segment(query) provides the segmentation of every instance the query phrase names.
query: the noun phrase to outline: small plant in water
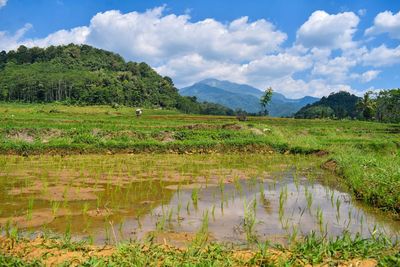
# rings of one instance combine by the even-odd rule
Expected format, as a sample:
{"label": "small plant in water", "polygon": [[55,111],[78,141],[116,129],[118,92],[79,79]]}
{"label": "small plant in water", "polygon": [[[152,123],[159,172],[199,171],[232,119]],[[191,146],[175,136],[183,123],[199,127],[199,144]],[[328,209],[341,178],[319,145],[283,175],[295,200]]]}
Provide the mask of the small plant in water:
{"label": "small plant in water", "polygon": [[197,188],[193,188],[191,195],[191,197],[194,207],[197,208],[198,202],[198,197],[199,189]]}
{"label": "small plant in water", "polygon": [[27,220],[31,220],[32,218],[33,209],[34,201],[33,197],[32,196],[29,200],[28,205],[27,215],[25,216],[27,216]]}
{"label": "small plant in water", "polygon": [[252,203],[247,204],[245,199],[244,202],[244,217],[243,226],[246,234],[246,238],[249,243],[253,243],[253,242],[257,241],[257,237],[255,233],[255,229],[256,217],[254,210],[254,209],[250,208],[252,207]]}
{"label": "small plant in water", "polygon": [[60,202],[54,201],[52,203],[52,212],[54,217],[56,215],[59,208],[61,204]]}

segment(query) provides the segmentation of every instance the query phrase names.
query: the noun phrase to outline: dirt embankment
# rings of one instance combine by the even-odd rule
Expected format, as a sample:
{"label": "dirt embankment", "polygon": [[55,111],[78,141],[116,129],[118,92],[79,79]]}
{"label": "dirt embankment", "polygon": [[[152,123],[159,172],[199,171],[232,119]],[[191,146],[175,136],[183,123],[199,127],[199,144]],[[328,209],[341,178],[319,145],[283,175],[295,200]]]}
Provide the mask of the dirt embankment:
{"label": "dirt embankment", "polygon": [[[113,246],[98,246],[69,243],[66,244],[56,239],[46,239],[39,237],[33,240],[21,240],[17,241],[9,238],[0,237],[0,254],[16,257],[26,262],[38,261],[45,266],[80,266],[92,258],[102,259],[106,262],[109,260],[118,263],[118,249]],[[226,255],[233,266],[271,266],[281,265],[290,260],[293,264],[293,255],[292,251],[275,249],[269,248],[264,256],[261,256],[254,251],[250,250],[232,250]],[[186,252],[187,248],[177,248],[169,245],[167,240],[177,238],[184,244],[189,243],[196,237],[192,234],[183,234],[168,233],[159,235],[155,238],[155,242],[159,243],[166,255],[176,254],[179,258]],[[308,264],[300,259],[296,259],[293,266],[308,266],[306,267],[319,266],[362,267],[375,267],[379,263],[374,259],[354,259],[332,262],[332,259],[326,259],[327,261],[323,263],[315,265]],[[141,248],[142,252],[151,254],[152,250],[151,246],[142,245]],[[157,257],[158,262],[157,266],[163,266],[162,257]],[[160,254],[160,249],[156,251]],[[131,262],[132,266],[136,263]],[[93,260],[92,264],[97,262]]]}

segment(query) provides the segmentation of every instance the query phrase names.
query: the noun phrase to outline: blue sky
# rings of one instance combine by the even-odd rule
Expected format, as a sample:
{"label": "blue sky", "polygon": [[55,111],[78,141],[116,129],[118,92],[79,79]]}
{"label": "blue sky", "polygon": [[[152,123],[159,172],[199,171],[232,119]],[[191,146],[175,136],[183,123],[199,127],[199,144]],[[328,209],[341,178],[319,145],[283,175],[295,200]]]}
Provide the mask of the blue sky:
{"label": "blue sky", "polygon": [[145,61],[162,74],[171,76],[178,87],[185,86],[205,78],[215,78],[250,84],[261,89],[270,86],[290,97],[300,97],[306,95],[323,96],[333,91],[346,90],[361,95],[364,91],[399,87],[400,41],[400,1],[369,0],[337,1],[318,0],[266,1],[259,0],[247,1],[210,0],[180,1],[54,0],[7,0],[0,0],[0,50],[14,49],[22,44],[29,46],[44,46],[74,43],[84,43],[119,53],[127,60]]}

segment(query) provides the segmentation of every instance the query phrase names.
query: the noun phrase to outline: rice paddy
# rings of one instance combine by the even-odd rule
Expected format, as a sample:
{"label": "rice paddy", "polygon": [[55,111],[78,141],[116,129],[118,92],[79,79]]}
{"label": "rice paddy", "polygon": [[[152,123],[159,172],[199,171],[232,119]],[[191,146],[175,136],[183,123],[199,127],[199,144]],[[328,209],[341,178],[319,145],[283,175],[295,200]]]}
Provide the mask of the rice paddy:
{"label": "rice paddy", "polygon": [[72,156],[38,156],[27,158],[16,156],[3,156],[3,169],[0,175],[2,207],[0,223],[5,232],[12,228],[24,229],[31,235],[53,232],[60,235],[67,234],[78,240],[89,240],[96,244],[117,244],[125,241],[143,239],[151,234],[166,233],[175,234],[174,238],[165,237],[165,242],[182,246],[182,240],[176,237],[176,233],[188,234],[193,238],[198,231],[206,232],[210,240],[250,246],[258,241],[273,241],[284,244],[313,232],[322,236],[335,237],[347,232],[353,235],[359,233],[363,237],[384,234],[396,240],[400,230],[400,225],[380,212],[352,200],[351,195],[336,185],[337,179],[332,173],[320,169],[313,156],[301,156],[251,154],[197,155],[154,154],[150,155],[111,155],[106,157],[98,155]]}
{"label": "rice paddy", "polygon": [[[55,108],[49,106],[5,105],[0,129],[0,224],[2,236],[0,242],[0,263],[15,265],[20,261],[22,265],[50,265],[67,264],[75,258],[77,265],[125,265],[162,265],[173,266],[191,262],[195,265],[247,266],[262,265],[295,266],[309,264],[353,264],[371,259],[375,265],[396,266],[400,259],[397,252],[400,233],[399,214],[399,178],[398,135],[396,125],[346,121],[313,121],[251,118],[246,122],[237,122],[228,117],[190,116],[161,111],[152,111],[136,120],[126,107],[116,111],[106,107],[74,107],[56,106],[57,112],[46,112]],[[63,258],[59,252],[47,251],[51,246],[74,256]]]}

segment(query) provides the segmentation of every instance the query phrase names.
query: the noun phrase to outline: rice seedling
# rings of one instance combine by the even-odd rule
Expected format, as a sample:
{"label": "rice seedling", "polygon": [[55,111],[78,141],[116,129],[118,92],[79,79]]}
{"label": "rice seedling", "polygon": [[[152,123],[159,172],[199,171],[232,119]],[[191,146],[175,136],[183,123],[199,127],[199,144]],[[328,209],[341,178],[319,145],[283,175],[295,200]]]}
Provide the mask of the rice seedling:
{"label": "rice seedling", "polygon": [[246,234],[246,238],[249,243],[252,243],[258,240],[255,232],[256,216],[256,215],[253,208],[250,208],[254,205],[251,203],[247,204],[245,199],[244,202],[244,217],[243,226]]}
{"label": "rice seedling", "polygon": [[33,208],[34,204],[34,198],[32,197],[30,197],[28,203],[28,208],[26,213],[26,217],[28,221],[32,219]]}
{"label": "rice seedling", "polygon": [[198,188],[193,188],[191,193],[191,197],[193,205],[195,208],[196,210],[197,208],[198,203],[198,199],[199,189]]}

